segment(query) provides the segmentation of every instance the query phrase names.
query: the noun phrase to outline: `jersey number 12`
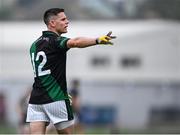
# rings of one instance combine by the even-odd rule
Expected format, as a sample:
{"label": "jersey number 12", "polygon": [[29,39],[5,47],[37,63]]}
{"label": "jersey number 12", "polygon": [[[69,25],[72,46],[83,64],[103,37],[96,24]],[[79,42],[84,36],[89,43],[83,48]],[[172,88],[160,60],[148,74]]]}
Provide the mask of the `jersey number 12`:
{"label": "jersey number 12", "polygon": [[[50,69],[46,70],[43,70],[43,68],[47,61],[47,59],[46,55],[44,51],[39,51],[41,52],[38,52],[36,57],[36,59],[34,54],[33,52],[31,56],[33,68],[35,78],[37,74],[38,77],[39,76],[42,76],[47,75],[51,73],[51,70]],[[41,56],[42,56],[42,60],[37,67],[38,67],[37,73],[36,72],[36,67],[35,69],[36,65],[35,67],[35,61],[38,61],[40,57]]]}

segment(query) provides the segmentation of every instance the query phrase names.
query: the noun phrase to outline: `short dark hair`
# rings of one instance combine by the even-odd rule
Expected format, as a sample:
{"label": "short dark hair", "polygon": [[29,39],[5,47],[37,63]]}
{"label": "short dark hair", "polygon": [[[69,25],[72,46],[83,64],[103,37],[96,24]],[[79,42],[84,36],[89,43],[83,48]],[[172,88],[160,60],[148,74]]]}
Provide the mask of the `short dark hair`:
{"label": "short dark hair", "polygon": [[43,17],[44,20],[44,22],[47,26],[49,22],[49,21],[52,16],[56,16],[58,13],[63,12],[64,12],[64,9],[60,8],[52,8],[47,10],[46,10],[44,14],[44,19]]}

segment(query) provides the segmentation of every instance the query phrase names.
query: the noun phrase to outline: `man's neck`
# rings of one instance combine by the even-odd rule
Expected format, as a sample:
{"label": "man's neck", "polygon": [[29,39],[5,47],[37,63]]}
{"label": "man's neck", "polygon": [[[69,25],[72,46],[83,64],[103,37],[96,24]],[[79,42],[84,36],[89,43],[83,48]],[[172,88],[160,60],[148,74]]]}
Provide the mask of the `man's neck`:
{"label": "man's neck", "polygon": [[59,36],[62,34],[59,34],[56,30],[48,28],[48,31],[51,31],[55,33]]}

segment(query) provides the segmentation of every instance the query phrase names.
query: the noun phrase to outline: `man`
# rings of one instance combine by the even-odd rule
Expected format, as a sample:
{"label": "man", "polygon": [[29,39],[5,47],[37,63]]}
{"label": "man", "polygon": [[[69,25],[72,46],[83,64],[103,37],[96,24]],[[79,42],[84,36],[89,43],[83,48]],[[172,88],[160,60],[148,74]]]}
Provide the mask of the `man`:
{"label": "man", "polygon": [[109,41],[116,37],[111,36],[111,32],[107,35],[99,38],[95,38],[79,37],[71,39],[61,36],[62,33],[67,33],[67,29],[69,22],[64,12],[64,9],[54,8],[47,10],[44,14],[44,21],[47,26],[47,31],[42,31],[42,36],[35,41],[30,48],[30,52],[31,60],[34,72],[34,81],[33,88],[29,102],[27,114],[27,122],[30,122],[30,132],[33,134],[44,134],[46,130],[46,126],[51,122],[53,123],[58,133],[71,134],[73,130],[73,115],[71,106],[67,91],[66,76],[66,52],[71,48],[82,48],[99,44],[113,44]]}
{"label": "man", "polygon": [[74,133],[79,134],[83,134],[83,124],[81,120],[81,113],[80,108],[81,110],[80,97],[79,89],[80,85],[80,81],[77,79],[73,79],[75,80],[72,80],[71,84],[71,88],[69,92],[70,95],[72,100],[72,106],[75,119],[74,128]]}
{"label": "man", "polygon": [[27,108],[28,104],[31,91],[32,90],[28,88],[28,89],[25,94],[21,97],[17,105],[17,112],[19,115],[19,122],[18,133],[23,134],[29,134],[29,127],[28,123],[26,123]]}

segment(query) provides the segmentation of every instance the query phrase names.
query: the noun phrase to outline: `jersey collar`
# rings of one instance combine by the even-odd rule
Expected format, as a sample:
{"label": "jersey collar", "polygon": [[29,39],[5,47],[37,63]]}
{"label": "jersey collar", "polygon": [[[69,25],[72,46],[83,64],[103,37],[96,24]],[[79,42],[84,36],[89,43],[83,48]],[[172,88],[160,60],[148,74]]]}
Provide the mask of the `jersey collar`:
{"label": "jersey collar", "polygon": [[59,35],[54,32],[50,31],[44,31],[42,32],[43,36],[54,36],[59,37]]}

